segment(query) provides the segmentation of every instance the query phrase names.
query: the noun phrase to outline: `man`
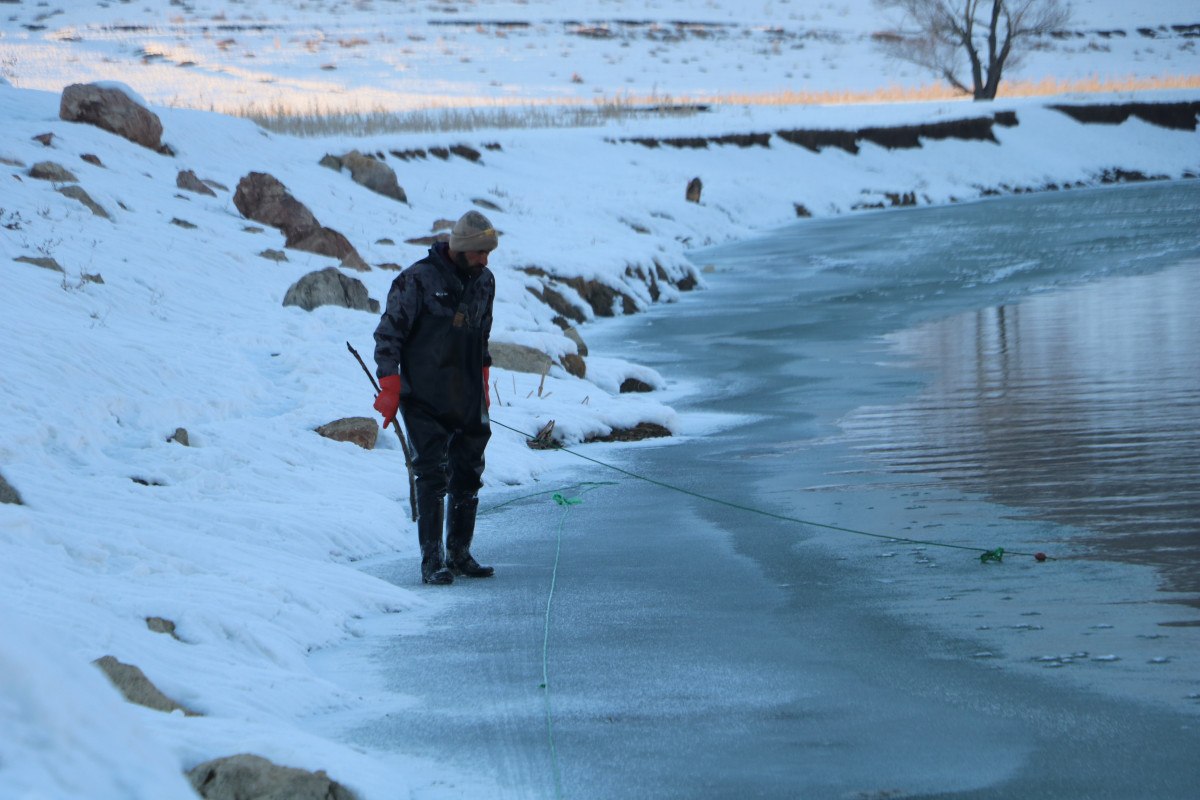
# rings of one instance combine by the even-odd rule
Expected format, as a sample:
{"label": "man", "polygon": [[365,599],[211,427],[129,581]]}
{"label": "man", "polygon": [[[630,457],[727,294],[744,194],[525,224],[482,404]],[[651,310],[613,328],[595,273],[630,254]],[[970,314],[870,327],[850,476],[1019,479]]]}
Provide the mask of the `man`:
{"label": "man", "polygon": [[[385,429],[400,412],[412,444],[422,581],[431,584],[452,584],[453,576],[490,577],[494,568],[480,565],[470,554],[484,463],[484,451],[490,436],[488,379],[491,360],[488,348],[495,291],[494,275],[487,268],[489,253],[499,245],[492,223],[478,211],[469,211],[455,223],[448,241],[434,244],[427,256],[400,273],[391,286],[385,310],[375,332],[377,373],[381,389],[373,406],[383,415]],[[442,541],[443,520],[446,528],[445,549]]]}

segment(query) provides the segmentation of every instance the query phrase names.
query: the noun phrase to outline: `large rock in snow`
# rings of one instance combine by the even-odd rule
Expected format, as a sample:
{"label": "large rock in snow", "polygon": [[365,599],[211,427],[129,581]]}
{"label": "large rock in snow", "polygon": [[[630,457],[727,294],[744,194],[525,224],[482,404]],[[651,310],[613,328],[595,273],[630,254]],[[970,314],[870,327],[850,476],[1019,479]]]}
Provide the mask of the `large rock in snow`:
{"label": "large rock in snow", "polygon": [[371,269],[346,237],[333,229],[322,226],[310,210],[293,196],[280,181],[267,173],[251,172],[240,180],[233,199],[236,207],[245,217],[281,230],[287,237],[285,246],[294,249],[338,258],[343,265],[362,271]]}
{"label": "large rock in snow", "polygon": [[91,124],[155,151],[164,152],[161,140],[163,130],[161,122],[155,114],[142,106],[123,90],[114,86],[105,86],[94,84],[71,84],[64,89],[60,103],[60,118],[67,121]]}
{"label": "large rock in snow", "polygon": [[407,204],[406,194],[398,182],[397,176],[391,167],[379,160],[363,154],[356,149],[340,157],[329,155],[322,159],[321,164],[339,169],[349,169],[352,179],[357,183],[377,193]]}
{"label": "large rock in snow", "polygon": [[309,312],[322,305],[332,305],[378,313],[380,309],[379,303],[369,297],[368,291],[363,283],[357,279],[346,276],[336,266],[328,268],[305,275],[288,289],[283,302],[283,306],[298,306]]}
{"label": "large rock in snow", "polygon": [[238,211],[247,218],[276,228],[287,234],[296,231],[320,226],[310,210],[293,196],[280,181],[267,173],[251,172],[239,181],[233,200]]}

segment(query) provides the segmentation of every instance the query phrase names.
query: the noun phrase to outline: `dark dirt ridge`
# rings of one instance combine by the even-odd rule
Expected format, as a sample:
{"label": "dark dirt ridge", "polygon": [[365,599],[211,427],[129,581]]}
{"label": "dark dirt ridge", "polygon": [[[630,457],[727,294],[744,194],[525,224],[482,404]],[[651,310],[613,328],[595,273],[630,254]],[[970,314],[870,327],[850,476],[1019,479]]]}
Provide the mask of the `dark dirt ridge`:
{"label": "dark dirt ridge", "polygon": [[[770,147],[772,135],[817,153],[824,147],[837,147],[853,154],[859,153],[859,143],[865,141],[890,149],[920,148],[922,139],[953,139],[997,142],[993,126],[1014,127],[1020,124],[1016,112],[1004,111],[990,115],[927,124],[870,127],[858,129],[794,129],[763,133],[730,134],[707,137],[635,137],[607,140],[614,143],[636,143],[650,148],[665,147],[703,149],[713,145],[725,145]],[[1048,106],[1084,124],[1120,124],[1132,116],[1164,128],[1196,131],[1200,113],[1200,101],[1168,103],[1075,104],[1057,104]]]}

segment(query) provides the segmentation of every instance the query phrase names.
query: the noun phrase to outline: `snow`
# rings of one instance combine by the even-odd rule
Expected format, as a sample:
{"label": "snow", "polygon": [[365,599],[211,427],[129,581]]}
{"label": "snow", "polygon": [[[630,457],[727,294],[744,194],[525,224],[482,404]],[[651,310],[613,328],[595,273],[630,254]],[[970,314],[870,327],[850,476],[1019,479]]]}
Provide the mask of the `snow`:
{"label": "snow", "polygon": [[[977,198],[987,188],[1092,183],[1108,167],[1179,177],[1200,169],[1197,135],[1143,123],[1084,126],[1026,96],[980,105],[954,101],[812,105],[722,104],[702,115],[626,119],[592,127],[293,138],[206,110],[261,107],[385,109],[631,97],[688,98],[781,91],[868,92],[927,82],[913,70],[884,63],[869,39],[881,24],[865,0],[798,2],[462,2],[457,12],[414,4],[195,0],[187,13],[173,4],[75,3],[60,11],[24,2],[0,10],[0,158],[5,173],[0,203],[0,338],[5,342],[0,385],[0,468],[26,505],[0,505],[0,782],[13,797],[191,797],[182,771],[237,747],[288,765],[325,770],[369,800],[440,785],[436,763],[367,749],[313,734],[312,718],[407,706],[406,696],[325,680],[311,667],[310,655],[357,637],[401,634],[431,623],[452,599],[375,578],[359,567],[411,549],[399,448],[386,431],[374,452],[322,439],[311,430],[341,416],[372,415],[370,386],[344,347],[350,341],[369,359],[375,316],[331,307],[310,313],[281,305],[289,285],[332,260],[292,250],[280,264],[256,255],[283,242],[275,230],[251,231],[232,203],[232,188],[249,171],[270,172],[326,225],[344,233],[369,263],[412,263],[423,249],[402,243],[485,197],[503,210],[488,213],[501,231],[494,340],[537,346],[556,357],[576,350],[528,289],[541,286],[526,266],[623,288],[643,310],[655,301],[629,271],[662,269],[676,280],[694,273],[688,252],[788,224],[800,203],[816,216],[841,215],[893,193],[915,192],[922,205]],[[545,377],[493,369],[495,420],[531,434],[552,418],[568,443],[647,420],[689,436],[728,424],[719,415],[682,417],[656,395],[617,395],[622,380],[633,377],[660,389],[674,378],[603,352],[589,355],[586,381],[555,368]],[[1196,75],[1195,39],[1138,37],[1132,27],[1194,23],[1194,3],[1174,0],[1146,7],[1120,2],[1079,2],[1076,28],[1129,27],[1127,38],[1051,44],[1029,55],[1022,79]],[[948,140],[901,152],[864,143],[856,156],[830,148],[818,154],[774,140],[771,147],[648,148],[612,140],[917,123],[989,114],[1015,109],[1020,125],[995,128],[999,144]],[[94,81],[121,88],[159,114],[173,159],[57,116],[60,91],[66,84]],[[317,163],[325,153],[388,151],[460,144],[482,150],[482,162],[390,159],[411,204],[377,196]],[[527,448],[519,434],[498,427],[488,451],[488,487],[556,485],[564,467]],[[125,703],[89,662],[109,654],[139,666],[168,695],[205,716],[162,714]],[[113,219],[103,220],[24,169],[46,159],[64,164]],[[609,39],[580,38],[571,27],[618,19],[646,20],[647,26]],[[1192,89],[1066,96],[1067,101],[1198,99]],[[176,190],[175,175],[183,168],[228,187],[211,198]],[[675,19],[725,26],[709,36],[654,37]],[[375,269],[355,276],[381,301],[395,272]],[[64,274],[12,262],[17,256],[54,257]],[[147,616],[174,620],[177,639],[147,630]],[[705,181],[702,204],[686,203],[683,188],[696,175]],[[489,779],[463,783],[446,796],[483,796]],[[815,34],[771,45],[772,26]],[[527,28],[435,23],[529,21]],[[579,299],[584,339],[597,315]],[[168,440],[180,425],[190,432],[190,448]],[[665,303],[681,294],[660,282]],[[48,148],[31,137],[53,131]]]}

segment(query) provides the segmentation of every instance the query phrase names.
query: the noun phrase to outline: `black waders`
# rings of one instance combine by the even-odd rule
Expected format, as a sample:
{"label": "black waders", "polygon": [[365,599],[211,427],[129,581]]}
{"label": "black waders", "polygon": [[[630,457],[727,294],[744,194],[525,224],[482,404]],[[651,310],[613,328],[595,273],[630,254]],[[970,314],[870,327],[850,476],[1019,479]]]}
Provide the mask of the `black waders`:
{"label": "black waders", "polygon": [[476,578],[491,577],[494,573],[494,568],[490,566],[482,566],[471,556],[470,547],[473,538],[478,502],[478,496],[456,497],[452,495],[448,498],[447,556],[446,565],[453,575]]}

